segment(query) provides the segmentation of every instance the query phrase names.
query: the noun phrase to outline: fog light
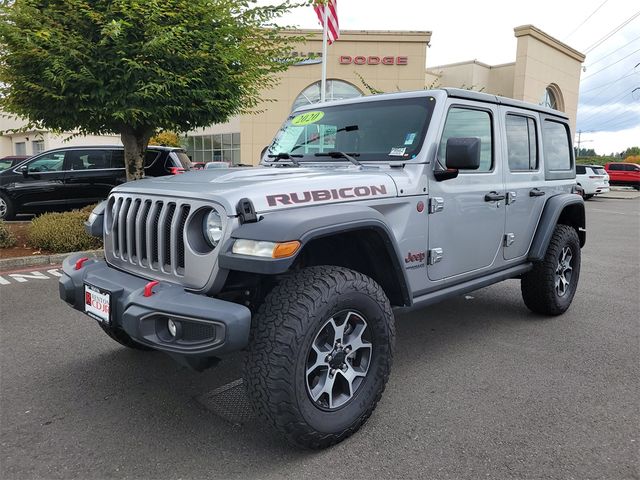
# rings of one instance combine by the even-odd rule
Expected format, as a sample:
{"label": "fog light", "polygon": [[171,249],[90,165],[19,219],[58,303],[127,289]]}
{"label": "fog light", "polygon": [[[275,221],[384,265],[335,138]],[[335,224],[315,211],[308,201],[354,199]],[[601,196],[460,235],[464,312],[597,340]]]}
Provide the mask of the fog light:
{"label": "fog light", "polygon": [[177,333],[177,326],[175,322],[171,319],[168,319],[167,324],[168,330],[172,337],[176,337]]}

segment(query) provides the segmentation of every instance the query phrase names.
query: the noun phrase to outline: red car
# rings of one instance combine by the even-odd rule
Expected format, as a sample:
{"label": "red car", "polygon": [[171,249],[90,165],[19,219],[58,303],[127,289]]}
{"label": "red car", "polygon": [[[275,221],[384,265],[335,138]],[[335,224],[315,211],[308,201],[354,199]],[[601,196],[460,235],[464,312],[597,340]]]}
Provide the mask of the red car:
{"label": "red car", "polygon": [[634,187],[636,190],[640,190],[640,164],[621,162],[610,162],[605,165],[605,169],[610,177],[609,185],[628,186]]}

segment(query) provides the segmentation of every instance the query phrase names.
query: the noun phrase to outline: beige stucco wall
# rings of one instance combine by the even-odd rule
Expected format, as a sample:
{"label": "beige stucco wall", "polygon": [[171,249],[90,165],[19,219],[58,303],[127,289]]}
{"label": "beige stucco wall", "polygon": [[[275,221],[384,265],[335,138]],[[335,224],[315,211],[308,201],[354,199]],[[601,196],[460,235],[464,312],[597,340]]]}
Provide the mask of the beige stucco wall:
{"label": "beige stucco wall", "polygon": [[518,40],[514,78],[514,85],[513,98],[533,103],[540,103],[549,84],[557,84],[562,94],[563,111],[569,116],[572,130],[575,133],[581,65],[585,59],[584,55],[550,36],[530,24],[513,29]]}
{"label": "beige stucco wall", "polygon": [[443,87],[471,88],[536,104],[540,104],[543,99],[546,88],[552,84],[556,85],[562,96],[562,103],[560,107],[569,117],[572,130],[575,132],[581,65],[585,58],[584,55],[531,25],[527,25],[514,28],[514,33],[517,38],[516,62],[493,66],[474,60],[446,65],[431,67],[427,70],[426,78],[430,83],[436,81]]}
{"label": "beige stucco wall", "polygon": [[[420,89],[424,88],[427,46],[432,32],[345,31],[341,31],[339,40],[328,48],[327,79],[339,79],[351,83],[364,93],[369,94],[357,74],[361,75],[367,83],[376,89],[387,92]],[[265,99],[271,99],[275,101],[263,103],[264,112],[240,117],[241,149],[241,163],[257,164],[261,150],[270,142],[284,120],[289,114],[294,101],[301,91],[321,78],[321,64],[294,66],[281,75],[281,81],[275,88],[265,92]],[[394,65],[372,64],[340,64],[340,56],[378,57],[394,57]],[[310,39],[296,50],[304,53],[322,51],[321,31],[303,31],[295,33],[310,34]],[[397,57],[406,57],[406,65],[397,65]]]}
{"label": "beige stucco wall", "polygon": [[76,136],[72,137],[72,133],[56,134],[46,131],[38,131],[36,130],[15,132],[27,126],[27,121],[19,118],[0,115],[0,157],[16,154],[15,147],[16,143],[24,142],[26,147],[26,154],[30,155],[34,154],[31,142],[40,140],[44,141],[44,149],[47,150],[55,148],[71,146],[96,145],[122,145],[119,135],[98,135]]}

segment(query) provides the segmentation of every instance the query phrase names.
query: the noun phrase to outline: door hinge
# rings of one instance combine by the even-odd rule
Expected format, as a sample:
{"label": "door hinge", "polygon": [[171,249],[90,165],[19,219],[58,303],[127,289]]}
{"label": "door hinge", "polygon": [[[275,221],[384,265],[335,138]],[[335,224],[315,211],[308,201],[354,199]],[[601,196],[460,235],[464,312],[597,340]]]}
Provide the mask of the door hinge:
{"label": "door hinge", "polygon": [[442,260],[443,256],[443,249],[441,248],[433,248],[435,249],[431,249],[428,251],[428,255],[427,264],[432,265]]}
{"label": "door hinge", "polygon": [[506,202],[507,205],[515,203],[517,196],[517,192],[513,191],[509,191],[508,193],[507,191]]}
{"label": "door hinge", "polygon": [[444,199],[441,197],[431,197],[429,200],[429,212],[430,214],[439,212],[443,210],[444,208]]}
{"label": "door hinge", "polygon": [[504,246],[507,247],[511,246],[514,243],[515,239],[515,234],[513,233],[506,233],[504,237]]}

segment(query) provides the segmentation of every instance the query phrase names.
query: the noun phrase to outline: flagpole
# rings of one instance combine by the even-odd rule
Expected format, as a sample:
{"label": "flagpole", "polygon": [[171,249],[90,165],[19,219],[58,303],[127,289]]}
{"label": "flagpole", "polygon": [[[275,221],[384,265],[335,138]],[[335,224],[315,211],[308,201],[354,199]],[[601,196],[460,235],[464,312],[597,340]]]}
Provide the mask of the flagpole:
{"label": "flagpole", "polygon": [[327,59],[327,51],[328,29],[328,14],[326,2],[323,7],[323,35],[322,58],[322,63],[321,86],[321,93],[320,100],[322,104],[326,101],[326,81]]}

